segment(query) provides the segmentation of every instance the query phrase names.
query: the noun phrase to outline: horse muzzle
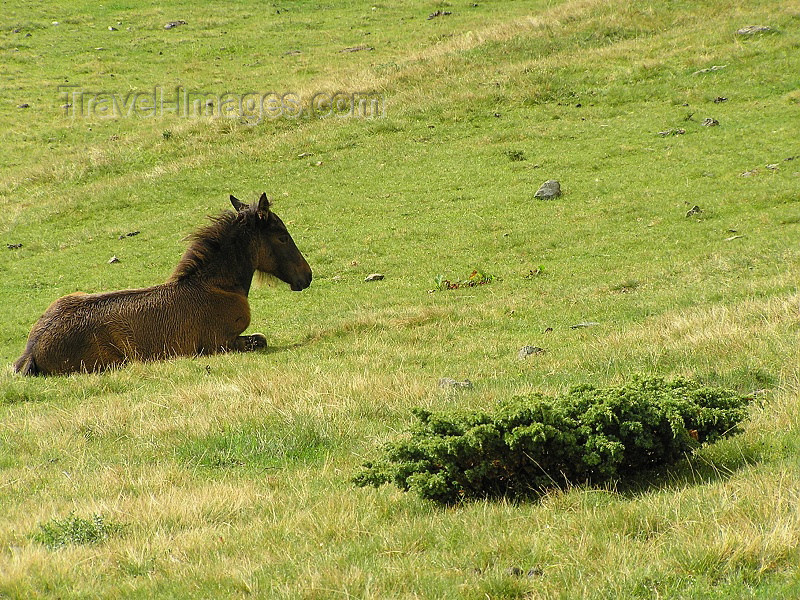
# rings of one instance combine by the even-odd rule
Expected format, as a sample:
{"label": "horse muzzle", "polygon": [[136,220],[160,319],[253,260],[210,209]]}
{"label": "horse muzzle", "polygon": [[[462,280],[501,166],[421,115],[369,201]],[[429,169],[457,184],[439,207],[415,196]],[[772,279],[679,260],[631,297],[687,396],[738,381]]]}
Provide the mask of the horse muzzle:
{"label": "horse muzzle", "polygon": [[301,291],[309,287],[311,283],[312,279],[312,274],[309,269],[308,273],[294,279],[290,284],[290,289],[293,291]]}

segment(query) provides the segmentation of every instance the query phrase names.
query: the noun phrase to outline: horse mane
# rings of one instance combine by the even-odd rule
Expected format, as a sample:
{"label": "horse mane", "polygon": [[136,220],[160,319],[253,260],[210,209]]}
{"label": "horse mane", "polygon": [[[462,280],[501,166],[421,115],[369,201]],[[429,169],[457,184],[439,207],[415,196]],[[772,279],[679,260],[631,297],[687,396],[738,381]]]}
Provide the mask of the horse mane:
{"label": "horse mane", "polygon": [[235,212],[227,210],[218,215],[209,217],[211,223],[198,229],[185,238],[191,242],[173,272],[168,281],[177,281],[195,275],[207,262],[212,255],[218,254],[223,246],[224,241],[230,239],[231,229],[245,220],[249,211]]}

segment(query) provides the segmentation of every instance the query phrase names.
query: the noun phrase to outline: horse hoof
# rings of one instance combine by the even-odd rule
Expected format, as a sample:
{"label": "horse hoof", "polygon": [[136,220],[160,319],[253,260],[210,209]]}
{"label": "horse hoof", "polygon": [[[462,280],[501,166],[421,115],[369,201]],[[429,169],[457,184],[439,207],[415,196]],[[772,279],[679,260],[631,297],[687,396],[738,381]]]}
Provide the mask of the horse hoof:
{"label": "horse hoof", "polygon": [[266,337],[263,334],[257,333],[245,337],[245,348],[247,351],[251,351],[260,349],[264,349],[268,346]]}

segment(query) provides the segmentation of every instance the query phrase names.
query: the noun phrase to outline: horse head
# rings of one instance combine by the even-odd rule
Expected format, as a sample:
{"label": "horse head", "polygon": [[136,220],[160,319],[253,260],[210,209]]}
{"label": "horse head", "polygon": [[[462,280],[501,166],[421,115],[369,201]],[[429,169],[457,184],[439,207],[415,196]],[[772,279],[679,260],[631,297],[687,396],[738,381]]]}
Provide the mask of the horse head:
{"label": "horse head", "polygon": [[312,279],[312,272],[306,260],[300,252],[282,220],[271,210],[269,200],[264,192],[256,204],[250,205],[243,203],[231,194],[230,199],[235,210],[246,217],[253,223],[253,239],[255,250],[254,265],[257,271],[272,275],[290,285],[292,291],[299,291],[308,287]]}

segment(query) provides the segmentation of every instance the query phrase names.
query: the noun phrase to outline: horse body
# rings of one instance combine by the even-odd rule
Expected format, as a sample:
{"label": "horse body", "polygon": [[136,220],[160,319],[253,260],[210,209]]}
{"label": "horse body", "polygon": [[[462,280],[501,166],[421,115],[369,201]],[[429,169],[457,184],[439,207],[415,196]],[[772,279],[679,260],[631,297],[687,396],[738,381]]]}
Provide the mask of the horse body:
{"label": "horse body", "polygon": [[152,287],[95,294],[72,293],[53,302],[32,329],[24,353],[14,364],[15,370],[23,374],[62,374],[79,371],[99,371],[135,360],[151,360],[228,351],[246,351],[265,346],[267,341],[262,334],[240,336],[250,323],[250,310],[247,298],[254,271],[269,273],[290,284],[292,290],[302,290],[311,283],[311,270],[278,217],[269,211],[268,199],[263,194],[257,206],[250,207],[231,197],[236,213],[229,212],[217,217],[212,225],[199,231],[170,278],[163,284]]}

